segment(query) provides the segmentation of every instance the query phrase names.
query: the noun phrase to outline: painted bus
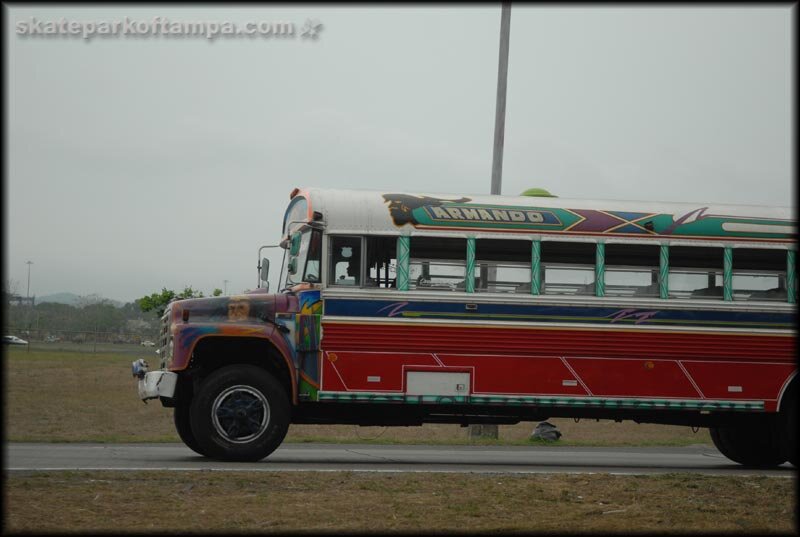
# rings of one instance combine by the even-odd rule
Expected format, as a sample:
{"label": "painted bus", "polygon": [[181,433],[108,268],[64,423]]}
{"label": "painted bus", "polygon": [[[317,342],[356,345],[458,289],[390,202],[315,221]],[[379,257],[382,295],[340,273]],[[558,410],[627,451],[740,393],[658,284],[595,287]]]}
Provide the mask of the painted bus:
{"label": "painted bus", "polygon": [[159,367],[151,371],[143,359],[133,363],[140,399],[154,399],[173,409],[176,430],[188,447],[207,457],[225,460],[260,460],[280,445],[291,423],[405,426],[427,423],[506,424],[569,417],[708,427],[715,446],[729,459],[750,466],[797,465],[796,438],[798,385],[796,360],[796,221],[785,207],[563,199],[558,197],[457,195],[318,189],[293,189],[284,217],[280,244],[284,258],[277,288],[269,292],[267,259],[260,265],[259,288],[242,295],[174,301],[164,313],[159,344]]}

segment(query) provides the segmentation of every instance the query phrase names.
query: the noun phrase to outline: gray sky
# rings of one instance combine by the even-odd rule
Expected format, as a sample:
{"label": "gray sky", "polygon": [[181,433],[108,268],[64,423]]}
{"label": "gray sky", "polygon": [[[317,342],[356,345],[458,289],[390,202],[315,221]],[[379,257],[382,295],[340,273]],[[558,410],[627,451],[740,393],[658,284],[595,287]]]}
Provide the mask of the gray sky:
{"label": "gray sky", "polygon": [[[128,301],[161,289],[190,285],[207,293],[227,282],[229,294],[256,286],[257,247],[277,242],[289,191],[298,186],[486,194],[490,188],[500,16],[499,5],[470,7],[268,6],[223,8],[131,7],[6,7],[7,70],[6,273],[24,296],[31,259],[31,295],[71,292]],[[538,7],[512,6],[503,194],[515,195],[532,186],[544,187],[561,197],[793,205],[792,130],[793,6]],[[16,35],[17,23],[39,21],[152,21],[157,15],[172,22],[294,22],[294,37],[215,38],[151,36],[77,37]],[[322,23],[317,40],[299,35],[308,18]]]}

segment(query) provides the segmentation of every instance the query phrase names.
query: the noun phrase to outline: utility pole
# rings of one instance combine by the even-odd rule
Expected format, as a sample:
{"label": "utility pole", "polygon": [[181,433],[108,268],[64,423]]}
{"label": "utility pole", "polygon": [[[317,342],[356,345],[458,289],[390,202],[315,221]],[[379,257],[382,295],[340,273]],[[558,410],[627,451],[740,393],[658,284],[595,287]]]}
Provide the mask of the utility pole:
{"label": "utility pole", "polygon": [[27,288],[26,299],[30,299],[30,266],[34,263],[30,260],[25,263],[28,265],[28,271]]}
{"label": "utility pole", "polygon": [[[510,23],[510,2],[502,2],[501,14],[500,38],[495,121],[494,142],[491,185],[491,195],[501,195],[505,119],[507,83]],[[469,438],[480,438],[480,437],[497,439],[499,435],[498,424],[478,424],[469,426]],[[496,280],[496,268],[491,266],[487,272],[488,279]]]}
{"label": "utility pole", "polygon": [[[27,283],[26,300],[28,309],[26,314],[28,327],[26,336],[28,340],[31,340],[31,319],[33,311],[33,307],[30,298],[30,269],[33,262],[29,260],[25,263],[28,265],[28,274]],[[27,352],[30,352],[30,346],[31,348],[30,341],[28,346],[27,344]]]}
{"label": "utility pole", "polygon": [[504,138],[508,66],[510,19],[510,2],[502,2],[500,38],[496,109],[491,187],[491,195],[501,195]]}

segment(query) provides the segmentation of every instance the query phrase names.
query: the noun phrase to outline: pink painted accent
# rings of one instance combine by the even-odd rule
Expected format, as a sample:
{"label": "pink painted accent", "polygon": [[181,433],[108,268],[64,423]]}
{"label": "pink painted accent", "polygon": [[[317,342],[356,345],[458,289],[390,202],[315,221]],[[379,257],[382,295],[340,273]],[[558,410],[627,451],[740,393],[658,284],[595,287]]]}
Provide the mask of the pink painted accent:
{"label": "pink painted accent", "polygon": [[578,382],[579,382],[581,386],[590,397],[594,395],[591,391],[586,385],[580,377],[569,364],[567,360],[563,357],[560,357],[560,359],[564,365]]}
{"label": "pink painted accent", "polygon": [[686,376],[687,378],[695,389],[700,394],[701,398],[706,398],[702,391],[699,387],[686,369],[682,362],[678,361],[677,363]]}
{"label": "pink painted accent", "polygon": [[329,353],[325,353],[325,357],[322,359],[321,390],[334,391],[346,391],[346,387],[339,373],[328,358]]}

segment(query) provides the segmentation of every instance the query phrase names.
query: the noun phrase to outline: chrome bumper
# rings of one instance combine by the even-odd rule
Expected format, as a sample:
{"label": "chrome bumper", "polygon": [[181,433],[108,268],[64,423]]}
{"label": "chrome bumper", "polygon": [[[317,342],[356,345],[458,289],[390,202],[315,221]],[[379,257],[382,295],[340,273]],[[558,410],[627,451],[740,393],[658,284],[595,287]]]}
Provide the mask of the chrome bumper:
{"label": "chrome bumper", "polygon": [[166,371],[148,371],[148,364],[142,359],[132,362],[132,372],[133,376],[138,378],[138,393],[140,398],[144,401],[161,397],[170,398],[174,397],[178,374]]}

